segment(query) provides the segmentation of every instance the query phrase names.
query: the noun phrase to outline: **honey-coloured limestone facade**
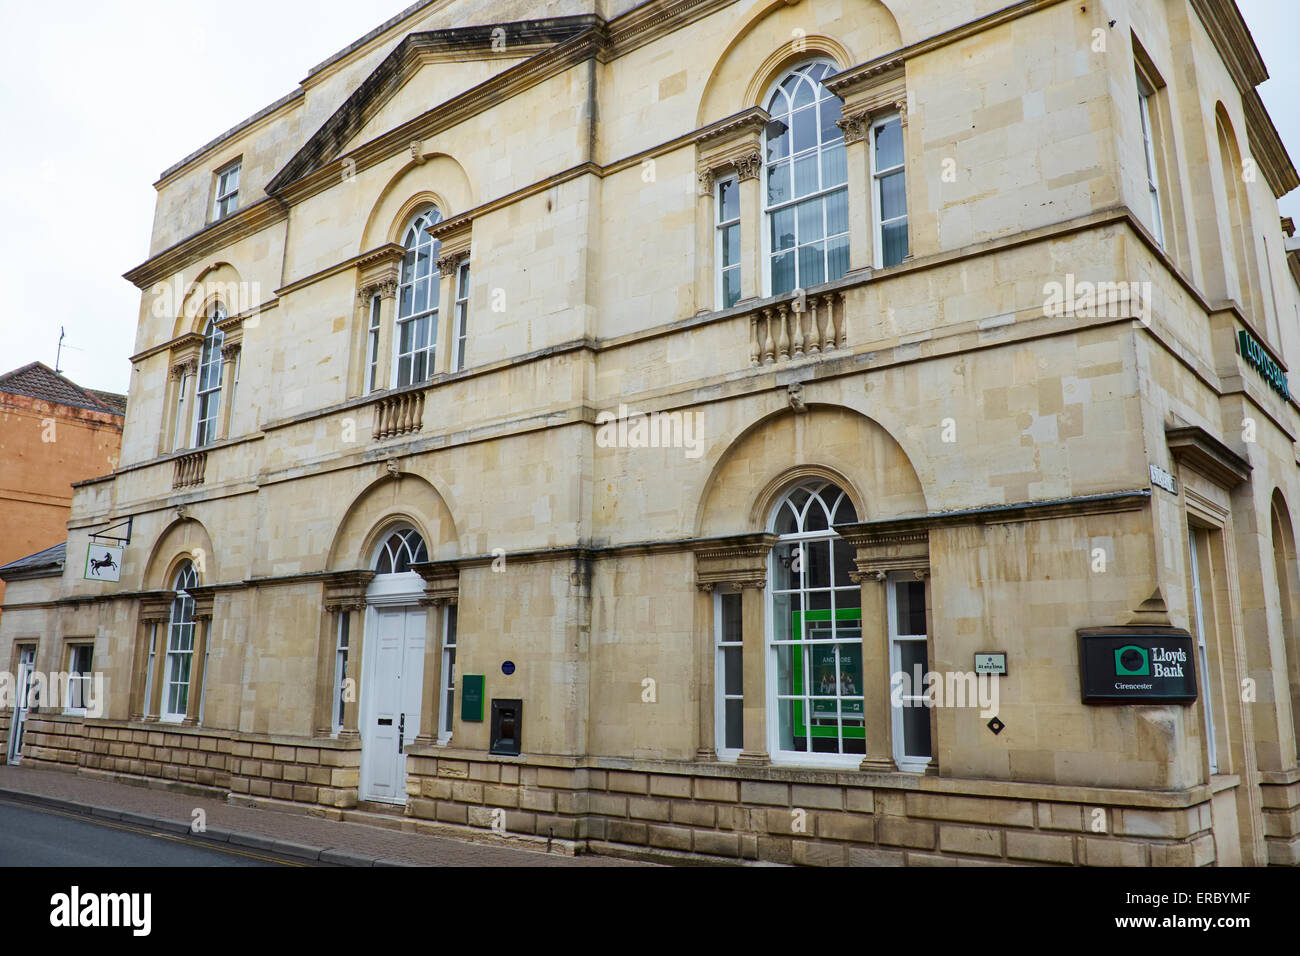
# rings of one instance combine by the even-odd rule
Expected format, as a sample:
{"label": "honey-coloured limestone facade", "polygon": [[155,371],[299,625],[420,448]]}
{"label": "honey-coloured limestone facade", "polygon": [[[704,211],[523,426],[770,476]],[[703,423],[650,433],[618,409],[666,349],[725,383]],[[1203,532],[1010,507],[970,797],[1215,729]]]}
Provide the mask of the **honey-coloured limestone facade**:
{"label": "honey-coloured limestone facade", "polygon": [[[121,464],[111,476],[77,486],[63,571],[11,580],[0,630],[0,659],[44,673],[66,670],[70,647],[89,644],[106,689],[102,713],[45,705],[0,715],[0,731],[24,764],[175,783],[336,816],[396,807],[412,830],[486,829],[599,851],[819,865],[1010,863],[1170,866],[1300,864],[1300,574],[1295,545],[1300,411],[1286,383],[1300,346],[1300,252],[1276,205],[1298,176],[1255,90],[1268,74],[1232,0],[557,0],[427,0],[312,69],[298,89],[162,174],[150,257],[127,275],[143,292]],[[1196,690],[1190,699],[1085,703],[1080,632],[1099,627],[1182,642]],[[83,581],[80,562],[94,536],[131,519],[119,583]],[[923,697],[901,679],[925,672],[953,687],[996,688],[996,703]],[[975,678],[976,654],[1005,654],[1001,676]]]}

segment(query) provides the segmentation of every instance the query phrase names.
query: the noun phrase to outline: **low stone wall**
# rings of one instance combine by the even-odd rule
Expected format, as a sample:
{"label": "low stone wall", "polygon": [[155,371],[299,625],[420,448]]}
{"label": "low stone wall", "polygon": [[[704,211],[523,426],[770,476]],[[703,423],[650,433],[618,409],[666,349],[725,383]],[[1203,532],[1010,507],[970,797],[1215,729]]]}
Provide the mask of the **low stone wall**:
{"label": "low stone wall", "polygon": [[1269,863],[1276,865],[1300,866],[1300,768],[1287,771],[1262,773],[1260,786],[1265,835]]}
{"label": "low stone wall", "polygon": [[1209,788],[1176,794],[922,777],[903,774],[841,773],[712,764],[677,764],[599,759],[586,761],[498,758],[467,752],[435,756],[425,752],[408,757],[408,817],[494,830],[610,844],[635,852],[670,851],[744,860],[811,865],[941,865],[1006,863],[1111,866],[1205,866],[1215,861]]}
{"label": "low stone wall", "polygon": [[[1209,787],[1174,793],[946,778],[905,774],[820,771],[710,763],[638,761],[613,758],[499,757],[448,748],[416,747],[407,755],[407,818],[512,834],[554,838],[635,854],[680,853],[716,858],[821,866],[1019,864],[1204,867],[1216,861]],[[240,798],[275,800],[306,807],[345,809],[357,806],[361,744],[356,739],[259,737],[203,728],[93,720],[63,714],[32,714],[24,740],[24,763],[210,787]],[[1265,775],[1262,789],[1271,864],[1296,865],[1300,843],[1300,772]]]}
{"label": "low stone wall", "polygon": [[252,736],[212,729],[168,724],[89,720],[75,715],[35,714],[29,716],[23,747],[24,763],[64,769],[78,769],[209,787],[235,794],[334,808],[356,806],[360,753],[360,742],[329,739]]}

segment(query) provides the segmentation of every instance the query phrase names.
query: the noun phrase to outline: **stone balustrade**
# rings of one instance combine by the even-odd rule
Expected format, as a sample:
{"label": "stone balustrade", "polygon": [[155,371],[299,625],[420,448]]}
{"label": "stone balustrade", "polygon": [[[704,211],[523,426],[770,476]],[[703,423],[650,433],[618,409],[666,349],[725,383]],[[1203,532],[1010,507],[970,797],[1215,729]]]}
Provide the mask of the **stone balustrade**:
{"label": "stone balustrade", "polygon": [[845,348],[847,337],[847,316],[845,292],[830,292],[793,298],[788,301],[756,309],[750,316],[750,365],[754,367],[820,355]]}
{"label": "stone balustrade", "polygon": [[173,488],[178,489],[204,485],[207,459],[208,455],[206,451],[198,451],[175,458]]}
{"label": "stone balustrade", "polygon": [[385,396],[374,403],[374,440],[384,440],[405,435],[417,433],[422,430],[425,399],[424,389],[418,389]]}

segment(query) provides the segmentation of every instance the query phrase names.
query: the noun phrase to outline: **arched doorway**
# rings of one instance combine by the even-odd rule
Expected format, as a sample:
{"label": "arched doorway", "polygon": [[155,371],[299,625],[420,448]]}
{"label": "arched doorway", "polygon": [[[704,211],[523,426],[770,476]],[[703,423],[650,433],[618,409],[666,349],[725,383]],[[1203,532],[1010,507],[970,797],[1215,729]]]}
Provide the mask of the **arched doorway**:
{"label": "arched doorway", "polygon": [[370,564],[376,574],[367,590],[359,721],[362,744],[360,799],[401,805],[405,803],[405,747],[414,741],[419,732],[428,611],[419,604],[424,592],[424,579],[410,567],[429,560],[424,538],[412,525],[404,524],[389,528],[381,537]]}

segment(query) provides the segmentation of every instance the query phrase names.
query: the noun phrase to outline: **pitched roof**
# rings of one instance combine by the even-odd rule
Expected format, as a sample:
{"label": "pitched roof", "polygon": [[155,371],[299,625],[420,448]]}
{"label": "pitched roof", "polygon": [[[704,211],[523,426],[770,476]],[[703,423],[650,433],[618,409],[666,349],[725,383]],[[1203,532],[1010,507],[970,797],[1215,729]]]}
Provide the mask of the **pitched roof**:
{"label": "pitched roof", "polygon": [[66,558],[67,544],[65,540],[54,546],[15,561],[0,567],[0,579],[8,580],[24,577],[34,577],[61,574]]}
{"label": "pitched roof", "polygon": [[39,362],[34,362],[0,376],[0,392],[26,396],[61,405],[87,409],[123,416],[125,412],[126,398],[113,393],[90,390],[77,385],[62,375]]}

